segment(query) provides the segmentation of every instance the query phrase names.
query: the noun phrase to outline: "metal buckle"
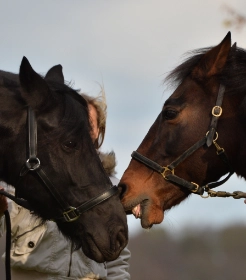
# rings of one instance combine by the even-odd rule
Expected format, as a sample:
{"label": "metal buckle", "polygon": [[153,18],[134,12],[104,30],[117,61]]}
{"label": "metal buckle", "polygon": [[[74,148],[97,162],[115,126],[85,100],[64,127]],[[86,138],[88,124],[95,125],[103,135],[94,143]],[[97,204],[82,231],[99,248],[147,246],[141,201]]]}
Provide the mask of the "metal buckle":
{"label": "metal buckle", "polygon": [[199,188],[199,185],[193,182],[190,183],[192,184],[196,187],[195,188],[194,190],[190,190],[194,193],[198,193],[197,192]]}
{"label": "metal buckle", "polygon": [[[220,117],[222,113],[222,107],[218,106],[214,106],[212,110],[212,115],[216,117]],[[218,113],[216,112],[218,109]]]}
{"label": "metal buckle", "polygon": [[164,179],[168,180],[168,179],[165,175],[166,172],[172,172],[170,173],[174,175],[174,169],[170,169],[167,165],[167,167],[163,167],[164,169],[163,173],[162,171],[161,174],[164,178]]}
{"label": "metal buckle", "polygon": [[[74,211],[78,209],[77,208],[70,206],[69,205],[69,209],[71,209],[65,212],[63,212],[63,215],[66,221],[66,222],[70,222],[74,221],[78,219],[80,215],[76,215],[78,214]],[[72,213],[74,217],[73,218],[68,215],[71,213]]]}

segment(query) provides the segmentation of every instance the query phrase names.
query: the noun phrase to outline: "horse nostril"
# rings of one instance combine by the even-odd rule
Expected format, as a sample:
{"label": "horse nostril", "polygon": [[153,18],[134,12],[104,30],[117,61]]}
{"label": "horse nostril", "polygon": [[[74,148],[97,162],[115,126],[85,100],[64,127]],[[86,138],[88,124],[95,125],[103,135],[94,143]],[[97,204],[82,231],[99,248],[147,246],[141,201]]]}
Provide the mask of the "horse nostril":
{"label": "horse nostril", "polygon": [[116,242],[116,251],[121,250],[127,245],[127,235],[124,229],[120,229],[117,235]]}
{"label": "horse nostril", "polygon": [[128,187],[124,184],[119,184],[118,186],[119,192],[119,196],[121,200],[122,200],[126,192],[127,188]]}

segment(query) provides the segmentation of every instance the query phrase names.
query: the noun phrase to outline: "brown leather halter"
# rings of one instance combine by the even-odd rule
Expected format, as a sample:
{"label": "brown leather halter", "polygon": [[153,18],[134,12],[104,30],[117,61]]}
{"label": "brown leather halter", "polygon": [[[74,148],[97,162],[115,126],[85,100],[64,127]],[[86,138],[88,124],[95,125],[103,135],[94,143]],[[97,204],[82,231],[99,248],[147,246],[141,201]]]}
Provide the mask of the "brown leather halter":
{"label": "brown leather halter", "polygon": [[[237,191],[232,194],[225,192],[217,195],[217,192],[212,191],[211,189],[219,186],[226,182],[231,176],[234,172],[233,168],[230,163],[225,153],[224,149],[217,144],[218,134],[216,131],[218,120],[222,113],[222,103],[224,95],[225,89],[224,85],[220,85],[217,98],[216,105],[212,109],[212,118],[209,130],[205,136],[188,149],[180,156],[170,164],[166,166],[162,166],[148,158],[135,151],[131,154],[132,158],[142,163],[153,170],[161,174],[165,180],[169,181],[180,187],[187,189],[191,192],[196,194],[203,195],[204,191],[208,192],[208,196],[221,196],[222,197],[233,196],[233,198],[239,198],[246,197],[246,194],[241,192]],[[216,152],[219,157],[228,167],[229,173],[223,180],[209,183],[205,185],[201,186],[193,182],[190,182],[175,175],[174,172],[175,168],[188,157],[205,144],[209,148],[213,143],[217,151]]]}

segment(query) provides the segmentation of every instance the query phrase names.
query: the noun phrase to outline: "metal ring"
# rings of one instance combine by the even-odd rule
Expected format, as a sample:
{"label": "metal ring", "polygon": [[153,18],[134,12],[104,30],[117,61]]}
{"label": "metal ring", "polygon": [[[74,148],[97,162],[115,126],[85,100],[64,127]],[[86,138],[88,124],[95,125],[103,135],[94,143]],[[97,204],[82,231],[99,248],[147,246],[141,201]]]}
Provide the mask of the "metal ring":
{"label": "metal ring", "polygon": [[[217,117],[221,116],[222,112],[222,107],[218,106],[214,106],[212,110],[212,115],[216,117]],[[219,113],[216,113],[215,110],[219,110]]]}
{"label": "metal ring", "polygon": [[205,195],[200,195],[201,197],[205,199],[210,197],[209,193],[208,195],[204,196]]}
{"label": "metal ring", "polygon": [[[31,158],[27,159],[26,164],[27,168],[32,171],[33,171],[40,167],[40,161],[37,157],[35,158]],[[31,161],[33,162],[30,162]]]}
{"label": "metal ring", "polygon": [[[215,131],[215,139],[213,139],[213,141],[217,141],[218,137],[218,133]],[[207,131],[206,136],[209,134],[209,131]]]}

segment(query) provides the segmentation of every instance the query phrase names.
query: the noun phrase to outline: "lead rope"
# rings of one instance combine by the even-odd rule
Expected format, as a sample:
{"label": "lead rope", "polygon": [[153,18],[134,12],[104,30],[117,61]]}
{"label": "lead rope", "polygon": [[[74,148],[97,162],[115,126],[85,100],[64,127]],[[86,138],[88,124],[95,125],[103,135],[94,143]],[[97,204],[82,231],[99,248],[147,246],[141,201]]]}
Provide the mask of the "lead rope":
{"label": "lead rope", "polygon": [[6,240],[5,257],[5,268],[6,280],[11,280],[11,275],[10,262],[10,258],[11,240],[11,222],[9,212],[7,209],[4,213],[5,217],[6,227]]}

